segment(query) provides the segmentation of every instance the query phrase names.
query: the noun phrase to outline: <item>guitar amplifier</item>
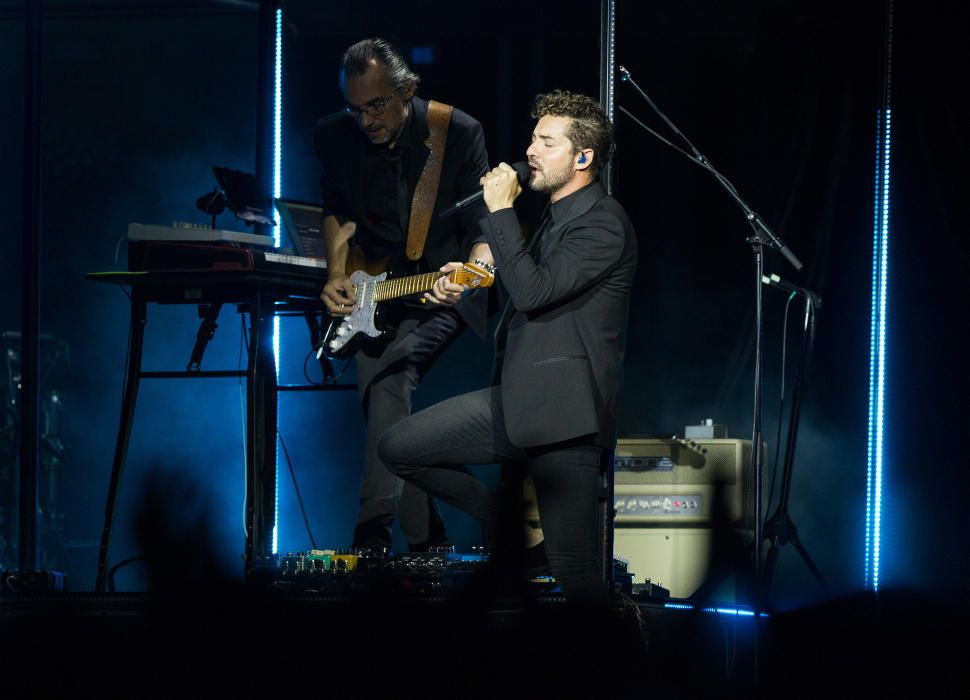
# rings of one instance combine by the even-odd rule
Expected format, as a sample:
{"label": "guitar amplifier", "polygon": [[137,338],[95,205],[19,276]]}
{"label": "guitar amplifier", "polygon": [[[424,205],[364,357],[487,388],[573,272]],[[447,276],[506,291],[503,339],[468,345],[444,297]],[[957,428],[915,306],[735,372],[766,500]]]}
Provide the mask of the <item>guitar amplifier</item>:
{"label": "guitar amplifier", "polygon": [[743,515],[744,488],[750,461],[750,441],[727,439],[619,439],[614,458],[614,505],[616,512],[616,524],[686,524],[701,525],[710,523],[716,486],[720,486],[728,516],[733,521],[741,520]]}
{"label": "guitar amplifier", "polygon": [[[648,580],[662,584],[674,598],[689,598],[704,581],[708,571],[712,539],[711,523],[715,494],[718,487],[729,519],[739,527],[745,513],[745,491],[748,481],[751,441],[712,438],[671,440],[649,439],[619,439],[614,460],[614,555],[625,562],[635,581]],[[727,601],[734,597],[733,581],[727,581],[719,594],[721,600]]]}
{"label": "guitar amplifier", "polygon": [[[674,598],[689,598],[704,580],[710,558],[712,537],[711,524],[715,494],[718,488],[729,519],[739,528],[742,524],[750,457],[750,440],[699,439],[619,439],[614,454],[614,557],[624,561],[635,582],[647,580],[664,586]],[[542,541],[541,519],[531,478],[525,478],[523,493],[527,547]],[[725,603],[734,596],[733,581],[720,593]]]}

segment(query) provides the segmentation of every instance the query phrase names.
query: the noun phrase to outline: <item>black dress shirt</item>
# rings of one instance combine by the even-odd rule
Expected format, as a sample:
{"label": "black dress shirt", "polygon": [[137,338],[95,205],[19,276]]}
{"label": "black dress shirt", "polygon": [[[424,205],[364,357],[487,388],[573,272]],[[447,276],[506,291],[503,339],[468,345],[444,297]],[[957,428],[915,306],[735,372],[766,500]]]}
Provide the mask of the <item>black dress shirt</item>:
{"label": "black dress shirt", "polygon": [[389,244],[389,253],[403,256],[410,215],[410,201],[408,196],[407,169],[413,131],[411,110],[393,149],[386,144],[369,144],[365,152],[363,168],[365,181],[369,184],[365,190],[364,201],[366,216],[364,227],[384,244]]}

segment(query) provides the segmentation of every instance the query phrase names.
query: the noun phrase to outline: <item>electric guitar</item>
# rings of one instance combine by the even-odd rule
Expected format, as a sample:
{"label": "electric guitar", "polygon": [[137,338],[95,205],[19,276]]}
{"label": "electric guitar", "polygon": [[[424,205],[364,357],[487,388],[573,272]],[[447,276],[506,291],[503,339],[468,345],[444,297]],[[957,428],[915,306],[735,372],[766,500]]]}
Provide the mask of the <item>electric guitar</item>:
{"label": "electric guitar", "polygon": [[357,270],[350,275],[350,280],[353,285],[356,301],[350,314],[343,317],[333,317],[320,349],[332,358],[343,359],[351,357],[365,336],[375,339],[382,335],[385,329],[380,321],[379,304],[386,301],[417,295],[431,289],[440,277],[447,275],[450,282],[474,289],[489,287],[494,283],[494,267],[477,259],[474,263],[465,263],[463,267],[447,273],[439,271],[396,278],[388,278],[388,272],[373,275],[364,270]]}

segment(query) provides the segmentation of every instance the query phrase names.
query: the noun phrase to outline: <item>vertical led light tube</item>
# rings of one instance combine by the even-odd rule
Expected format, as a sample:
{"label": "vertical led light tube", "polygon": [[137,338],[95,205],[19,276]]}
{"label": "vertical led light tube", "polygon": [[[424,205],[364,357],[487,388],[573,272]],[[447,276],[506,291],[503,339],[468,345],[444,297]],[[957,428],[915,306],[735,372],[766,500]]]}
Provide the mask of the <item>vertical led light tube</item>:
{"label": "vertical led light tube", "polygon": [[872,318],[870,348],[870,389],[868,433],[865,562],[865,589],[878,591],[880,568],[884,449],[886,339],[888,283],[889,214],[890,202],[891,108],[879,111],[877,131],[877,162],[874,222],[872,304]]}
{"label": "vertical led light tube", "polygon": [[[281,140],[282,118],[282,9],[277,7],[275,19],[274,103],[273,181],[273,193],[274,201],[281,196]],[[278,551],[279,497],[279,467],[278,463],[279,449],[276,450],[274,517],[272,551],[275,555]],[[277,383],[279,382],[280,354],[280,329],[279,316],[273,315],[273,348]],[[274,218],[277,224],[274,228],[274,244],[278,249],[281,245],[280,232],[280,221],[279,212],[274,207]],[[277,405],[277,428],[278,430],[279,410]]]}
{"label": "vertical led light tube", "polygon": [[880,582],[882,522],[885,458],[885,432],[884,427],[886,396],[887,317],[890,196],[892,115],[891,96],[893,20],[893,0],[886,0],[884,20],[883,91],[881,109],[877,111],[873,237],[872,283],[868,425],[864,584],[866,590],[878,591]]}

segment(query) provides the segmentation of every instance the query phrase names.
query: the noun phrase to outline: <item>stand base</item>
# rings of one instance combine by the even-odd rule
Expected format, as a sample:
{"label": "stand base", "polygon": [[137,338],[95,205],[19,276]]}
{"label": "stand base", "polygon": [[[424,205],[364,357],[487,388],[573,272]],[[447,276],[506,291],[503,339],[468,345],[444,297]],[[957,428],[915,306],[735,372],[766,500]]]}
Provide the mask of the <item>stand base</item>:
{"label": "stand base", "polygon": [[63,592],[68,590],[68,575],[53,571],[29,571],[9,571],[0,573],[0,594],[34,594],[54,592]]}

